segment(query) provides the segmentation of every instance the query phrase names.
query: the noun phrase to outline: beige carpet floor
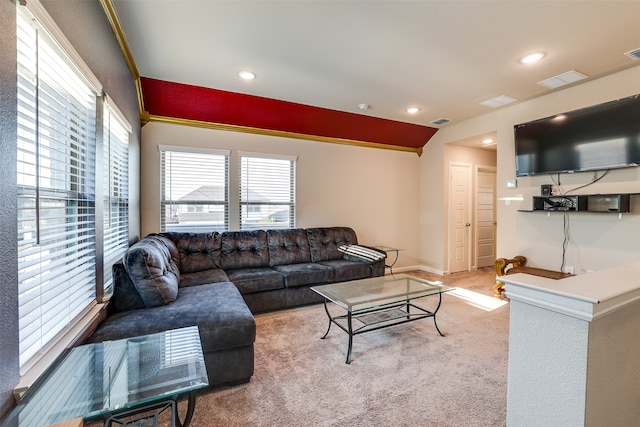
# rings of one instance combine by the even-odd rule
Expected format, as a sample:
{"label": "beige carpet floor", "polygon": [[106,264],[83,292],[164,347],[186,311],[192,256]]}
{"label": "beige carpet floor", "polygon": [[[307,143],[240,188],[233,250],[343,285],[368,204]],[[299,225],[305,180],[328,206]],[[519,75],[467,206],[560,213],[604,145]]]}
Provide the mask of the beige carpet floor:
{"label": "beige carpet floor", "polygon": [[[509,304],[498,307],[482,307],[497,302],[491,298],[495,274],[491,267],[474,272],[440,276],[417,272],[411,274],[438,280],[463,290],[460,295],[446,294],[437,318],[439,327],[446,336],[439,336],[430,318],[356,336],[351,365],[345,364],[348,338],[344,332],[334,326],[325,340],[320,339],[327,327],[328,321],[322,305],[317,305],[265,314],[257,315],[257,339],[255,345],[255,373],[250,382],[239,386],[211,390],[199,394],[192,427],[224,426],[471,426],[505,426],[506,420],[507,364]],[[431,309],[438,299],[429,298],[420,300],[419,304]]]}

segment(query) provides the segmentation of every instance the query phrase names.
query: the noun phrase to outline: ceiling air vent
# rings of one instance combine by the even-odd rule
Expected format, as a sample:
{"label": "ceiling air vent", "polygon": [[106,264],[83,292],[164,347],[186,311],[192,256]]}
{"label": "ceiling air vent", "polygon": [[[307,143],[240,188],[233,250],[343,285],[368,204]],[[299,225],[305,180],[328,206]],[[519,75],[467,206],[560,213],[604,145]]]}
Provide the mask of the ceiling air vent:
{"label": "ceiling air vent", "polygon": [[553,89],[576,82],[583,79],[585,79],[589,76],[575,70],[570,71],[561,74],[544,80],[537,83],[538,84],[548,88]]}
{"label": "ceiling air vent", "polygon": [[449,122],[452,120],[445,118],[440,118],[430,122],[435,125],[441,125]]}
{"label": "ceiling air vent", "polygon": [[633,60],[639,60],[640,58],[640,48],[633,50],[625,53],[625,55]]}

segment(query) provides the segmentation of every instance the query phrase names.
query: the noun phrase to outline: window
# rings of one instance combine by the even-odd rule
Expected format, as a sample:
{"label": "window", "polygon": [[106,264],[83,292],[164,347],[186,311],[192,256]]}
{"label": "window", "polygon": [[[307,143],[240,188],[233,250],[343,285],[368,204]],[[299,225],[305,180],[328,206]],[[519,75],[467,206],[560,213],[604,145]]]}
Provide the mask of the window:
{"label": "window", "polygon": [[128,186],[128,177],[129,173],[128,162],[128,145],[131,128],[111,101],[106,99],[103,118],[103,158],[104,170],[103,177],[104,211],[103,215],[104,223],[103,287],[106,295],[112,291],[112,265],[121,259],[128,247],[129,237],[128,217],[129,213]]}
{"label": "window", "polygon": [[[160,146],[161,172],[161,230],[194,232],[203,231],[225,231],[231,229],[253,230],[258,229],[291,228],[295,227],[295,157],[248,153],[239,153],[239,170],[235,169],[230,180],[229,163],[231,156],[230,151],[199,149],[193,148]],[[229,199],[235,201],[230,210]],[[233,183],[233,192],[230,188],[229,181]]]}
{"label": "window", "polygon": [[[16,24],[18,95],[17,186],[19,355],[20,373],[24,376],[45,354],[51,360],[86,328],[91,317],[98,311],[97,300],[111,285],[111,266],[128,247],[128,145],[131,128],[110,98],[102,93],[102,85],[78,55],[37,0],[30,0],[27,5],[18,7]],[[104,221],[96,222],[96,212],[104,212]],[[99,261],[104,268],[103,277],[97,277]],[[102,247],[97,247],[98,236],[104,237]],[[96,177],[96,169],[105,173]]]}
{"label": "window", "polygon": [[190,232],[207,231],[224,231],[228,229],[229,216],[228,211],[228,164],[229,152],[210,150],[183,149],[176,147],[167,147],[161,146],[161,231],[186,231]]}
{"label": "window", "polygon": [[295,228],[295,167],[296,161],[295,157],[269,156],[262,154],[240,153],[240,228],[244,230],[287,228]]}
{"label": "window", "polygon": [[21,368],[55,338],[89,307],[95,303],[96,292],[95,199],[95,173],[96,97],[100,91],[75,64],[60,46],[24,7],[20,7],[17,19],[18,62],[18,249],[19,287],[18,291],[20,364]]}

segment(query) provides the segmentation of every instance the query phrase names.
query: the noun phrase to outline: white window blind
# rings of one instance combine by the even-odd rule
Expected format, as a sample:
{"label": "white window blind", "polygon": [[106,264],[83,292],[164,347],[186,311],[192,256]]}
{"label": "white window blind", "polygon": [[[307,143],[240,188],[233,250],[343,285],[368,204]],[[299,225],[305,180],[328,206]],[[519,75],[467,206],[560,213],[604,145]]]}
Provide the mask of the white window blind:
{"label": "white window blind", "polygon": [[240,228],[244,230],[290,228],[295,228],[295,171],[296,159],[292,157],[260,155],[262,154],[240,153]]}
{"label": "white window blind", "polygon": [[19,283],[18,287],[20,364],[21,368],[95,302],[95,133],[97,92],[54,40],[35,21],[33,16],[23,7],[19,7],[17,19],[18,77],[18,252]]}
{"label": "white window blind", "polygon": [[105,106],[103,120],[103,161],[105,166],[103,178],[104,210],[104,241],[103,246],[104,286],[105,294],[109,294],[112,289],[112,265],[120,260],[128,248],[129,230],[129,211],[128,178],[129,172],[128,157],[130,128],[128,124],[118,113],[114,105],[107,99]]}
{"label": "white window blind", "polygon": [[161,231],[201,232],[224,231],[228,230],[228,152],[203,150],[185,151],[178,148],[160,147],[161,157]]}

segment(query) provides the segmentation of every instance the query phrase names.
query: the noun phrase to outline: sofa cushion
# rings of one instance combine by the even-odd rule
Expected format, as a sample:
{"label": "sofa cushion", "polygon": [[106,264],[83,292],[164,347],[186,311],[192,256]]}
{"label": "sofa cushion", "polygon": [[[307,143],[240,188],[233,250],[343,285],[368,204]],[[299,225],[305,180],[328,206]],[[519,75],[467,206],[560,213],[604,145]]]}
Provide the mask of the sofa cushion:
{"label": "sofa cushion", "polygon": [[269,267],[269,255],[266,230],[255,230],[253,231],[231,231],[222,233],[221,238],[222,249],[221,260],[221,266],[225,271],[234,269],[247,268]]}
{"label": "sofa cushion", "polygon": [[287,288],[291,288],[301,286],[317,284],[329,283],[334,280],[334,273],[331,267],[317,263],[297,263],[299,264],[294,264],[274,266],[273,268],[284,275],[285,285]]}
{"label": "sofa cushion", "polygon": [[179,254],[179,264],[181,273],[190,273],[214,269],[219,269],[221,265],[221,237],[218,232],[206,233],[168,232],[160,234],[171,240],[175,245]]}
{"label": "sofa cushion", "polygon": [[198,325],[204,353],[226,349],[251,345],[255,340],[256,327],[254,318],[235,286],[229,282],[223,282],[195,287],[181,288],[175,302],[165,306],[126,311],[112,315],[102,322],[89,341],[98,342],[125,338],[161,332],[166,330]]}
{"label": "sofa cushion", "polygon": [[338,282],[368,278],[373,276],[373,270],[370,264],[358,261],[351,261],[343,259],[335,260],[324,261],[319,264],[321,264],[331,268],[334,274],[333,281]]}
{"label": "sofa cushion", "polygon": [[326,227],[322,228],[311,228],[307,229],[307,233],[310,247],[312,262],[318,262],[330,260],[343,259],[343,254],[337,249],[342,245],[350,245],[358,243],[355,231],[348,227]]}
{"label": "sofa cushion", "polygon": [[183,287],[196,286],[206,284],[224,282],[230,281],[228,276],[224,270],[218,268],[216,269],[212,269],[190,273],[185,274],[181,273],[179,287]]}
{"label": "sofa cushion", "polygon": [[177,264],[178,252],[170,239],[157,235],[149,235],[130,247],[123,259],[125,269],[146,307],[155,307],[174,302],[178,293],[178,285],[180,277],[180,271]]}
{"label": "sofa cushion", "polygon": [[269,267],[261,268],[250,268],[231,270],[226,271],[230,281],[234,283],[242,295],[243,294],[279,289],[285,288],[284,276],[278,272]]}
{"label": "sofa cushion", "polygon": [[306,230],[302,229],[286,229],[284,230],[267,230],[267,234],[269,250],[270,262],[271,266],[285,265],[301,263],[307,263],[311,262],[311,255]]}

